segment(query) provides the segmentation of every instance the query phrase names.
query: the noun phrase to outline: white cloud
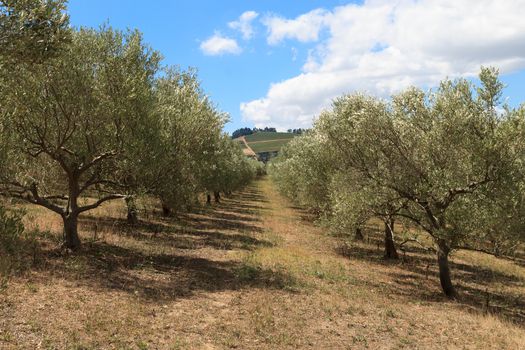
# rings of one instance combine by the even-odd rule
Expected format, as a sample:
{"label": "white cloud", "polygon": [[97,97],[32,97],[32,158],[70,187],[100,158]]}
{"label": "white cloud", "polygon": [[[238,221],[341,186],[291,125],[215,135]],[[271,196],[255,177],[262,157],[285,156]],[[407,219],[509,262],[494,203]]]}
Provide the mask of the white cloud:
{"label": "white cloud", "polygon": [[200,44],[200,48],[203,53],[207,55],[214,56],[226,54],[238,54],[242,51],[235,39],[229,38],[221,35],[220,33],[216,32],[215,34]]}
{"label": "white cloud", "polygon": [[274,15],[266,16],[262,21],[268,30],[268,34],[267,41],[271,46],[279,43],[285,39],[295,39],[302,42],[309,42],[318,40],[319,33],[329,16],[326,10],[317,9],[299,16],[295,19],[287,19]]}
{"label": "white cloud", "polygon": [[[265,22],[269,27],[268,43],[273,44],[286,39],[293,39],[304,42],[318,41],[310,51],[301,74],[294,77],[271,85],[265,97],[241,104],[240,108],[244,119],[254,122],[256,126],[275,126],[281,129],[310,126],[315,115],[328,106],[333,98],[341,94],[359,90],[386,97],[410,85],[432,87],[445,77],[471,76],[477,73],[481,65],[492,65],[504,72],[525,68],[525,22],[521,16],[525,11],[525,0],[467,0],[463,1],[449,0],[369,0],[360,5],[351,4],[335,8],[331,11],[315,10],[294,19],[285,19],[277,17]],[[319,33],[324,27],[328,37],[319,42]]]}
{"label": "white cloud", "polygon": [[253,36],[254,30],[252,25],[252,21],[258,17],[258,13],[254,11],[246,11],[241,15],[237,21],[228,22],[228,26],[233,29],[240,31],[242,33],[243,39],[248,40]]}

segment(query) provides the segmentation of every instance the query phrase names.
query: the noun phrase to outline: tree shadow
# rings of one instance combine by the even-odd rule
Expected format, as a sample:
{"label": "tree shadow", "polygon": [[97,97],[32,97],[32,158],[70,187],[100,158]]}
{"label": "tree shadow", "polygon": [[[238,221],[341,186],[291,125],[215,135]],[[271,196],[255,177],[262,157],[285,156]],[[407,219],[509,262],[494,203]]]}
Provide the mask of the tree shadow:
{"label": "tree shadow", "polygon": [[[257,224],[260,220],[257,214],[251,214],[246,210],[258,210],[264,197],[252,188],[224,200],[220,205],[193,212],[167,218],[156,216],[147,221],[141,220],[135,225],[129,225],[124,218],[87,215],[81,217],[82,232],[96,236],[95,232],[124,236],[127,240],[115,244],[100,240],[86,240],[79,252],[69,253],[51,245],[41,252],[40,262],[37,267],[48,279],[50,275],[73,281],[83,287],[103,291],[118,290],[148,301],[158,303],[179,298],[187,298],[198,293],[249,288],[259,288],[282,289],[287,287],[292,279],[285,271],[274,271],[252,266],[243,261],[233,259],[220,251],[236,249],[253,250],[273,244],[257,236],[262,230]],[[210,254],[198,255],[197,250],[203,248],[213,249]]]}
{"label": "tree shadow", "polygon": [[[180,226],[174,226],[163,223],[148,223],[141,221],[135,225],[129,225],[124,219],[104,218],[99,217],[97,218],[84,218],[82,223],[85,228],[94,232],[98,231],[110,230],[111,234],[128,237],[141,242],[146,242],[151,245],[160,245],[164,247],[168,247],[180,249],[201,249],[207,247],[220,250],[228,250],[239,249],[252,251],[260,247],[271,247],[272,243],[262,239],[256,238],[249,234],[242,234],[238,232],[229,233],[218,231],[220,228],[212,224],[200,225],[200,229],[196,227],[182,225]],[[239,227],[240,226],[236,226],[237,231]]]}
{"label": "tree shadow", "polygon": [[247,224],[241,221],[219,219],[205,218],[201,218],[196,220],[186,220],[181,222],[185,228],[192,228],[200,230],[215,230],[220,229],[240,232],[244,232],[259,233],[263,232],[262,228],[258,226]]}
{"label": "tree shadow", "polygon": [[265,207],[251,204],[245,204],[240,201],[234,200],[228,200],[227,207],[231,210],[243,215],[258,215],[262,212],[264,211],[268,211],[269,209]]}
{"label": "tree shadow", "polygon": [[[449,300],[442,293],[439,282],[437,262],[434,255],[420,247],[412,245],[406,248],[405,252],[400,252],[400,258],[396,260],[388,260],[383,258],[383,251],[375,244],[379,241],[379,237],[374,237],[369,244],[365,242],[341,246],[337,249],[337,253],[351,259],[361,260],[379,266],[385,266],[389,267],[386,273],[395,283],[381,286],[387,289],[389,294],[401,296],[411,299],[415,299],[432,302],[441,302]],[[522,287],[524,281],[516,276],[487,268],[455,261],[452,254],[450,265],[453,281],[459,294],[457,304],[470,311],[488,313],[505,320],[510,320],[525,327],[525,299],[523,295],[515,295],[510,292],[501,290],[497,285],[503,285],[507,287]]]}
{"label": "tree shadow", "polygon": [[103,291],[122,291],[149,302],[158,303],[175,300],[181,298],[188,298],[201,292],[213,292],[227,290],[239,290],[245,288],[256,288],[283,289],[283,280],[288,276],[274,276],[271,271],[264,271],[255,278],[246,281],[239,272],[243,267],[243,263],[234,261],[216,261],[204,258],[189,256],[166,254],[147,254],[137,250],[109,244],[102,242],[91,242],[85,244],[79,252],[68,255],[57,249],[47,251],[43,257],[44,263],[40,264],[40,269],[44,270],[53,276],[72,281],[85,288]]}

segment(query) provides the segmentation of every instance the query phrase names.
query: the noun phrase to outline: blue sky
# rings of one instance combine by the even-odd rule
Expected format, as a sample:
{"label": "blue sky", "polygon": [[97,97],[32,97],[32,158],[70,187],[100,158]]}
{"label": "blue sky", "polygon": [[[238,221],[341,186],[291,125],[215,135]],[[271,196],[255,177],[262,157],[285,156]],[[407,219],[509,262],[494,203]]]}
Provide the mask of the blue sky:
{"label": "blue sky", "polygon": [[[96,27],[106,22],[116,28],[139,28],[148,43],[163,54],[166,64],[196,67],[205,90],[223,111],[230,113],[231,121],[225,129],[230,132],[242,126],[275,126],[281,129],[310,126],[314,116],[327,106],[332,98],[342,93],[362,90],[385,97],[409,85],[431,87],[446,76],[473,76],[481,64],[498,66],[503,73],[503,81],[509,85],[505,95],[513,106],[522,101],[525,78],[525,29],[518,18],[520,13],[525,13],[525,2],[517,0],[506,6],[497,1],[481,0],[475,2],[476,6],[462,6],[453,1],[441,5],[426,1],[403,1],[398,4],[384,0],[353,3],[339,0],[275,1],[179,1],[157,0],[146,1],[128,0],[69,0],[69,11],[73,25]],[[239,26],[228,25],[249,10],[252,15],[247,27],[254,33],[243,32]]]}

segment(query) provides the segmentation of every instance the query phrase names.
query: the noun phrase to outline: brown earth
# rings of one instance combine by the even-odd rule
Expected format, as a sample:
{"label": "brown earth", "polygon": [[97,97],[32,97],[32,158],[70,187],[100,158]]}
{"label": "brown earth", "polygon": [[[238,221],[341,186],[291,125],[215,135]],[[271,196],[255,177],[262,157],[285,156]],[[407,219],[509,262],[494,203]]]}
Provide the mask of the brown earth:
{"label": "brown earth", "polygon": [[32,218],[28,225],[39,229],[41,249],[36,253],[31,267],[11,277],[0,290],[0,349],[365,349],[525,349],[525,263],[469,252],[458,252],[453,257],[453,276],[461,296],[459,301],[449,301],[442,297],[433,256],[410,246],[398,262],[386,262],[381,258],[380,235],[372,225],[366,232],[367,243],[346,243],[313,224],[307,214],[294,207],[277,193],[269,180],[263,179],[215,207],[174,219],[161,219],[159,213],[143,210],[141,223],[133,228],[126,224],[123,204],[115,201],[83,218],[81,229],[85,247],[78,254],[64,253],[58,249],[59,218],[40,209],[31,209]]}

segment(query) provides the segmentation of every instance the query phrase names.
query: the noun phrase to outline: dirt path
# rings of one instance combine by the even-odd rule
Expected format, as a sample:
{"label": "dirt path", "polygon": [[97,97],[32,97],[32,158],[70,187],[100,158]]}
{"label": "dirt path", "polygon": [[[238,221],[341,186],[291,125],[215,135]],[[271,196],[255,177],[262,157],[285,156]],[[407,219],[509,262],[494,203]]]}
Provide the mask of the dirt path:
{"label": "dirt path", "polygon": [[239,138],[244,144],[246,148],[243,149],[244,154],[249,157],[257,157],[256,153],[253,150],[249,145],[244,136],[239,137]]}
{"label": "dirt path", "polygon": [[[500,317],[482,314],[470,306],[441,300],[436,278],[425,279],[416,263],[384,263],[374,243],[352,246],[351,256],[340,255],[340,240],[326,234],[326,230],[313,225],[306,214],[279,195],[267,177],[210,209],[172,219],[161,219],[157,213],[143,212],[141,225],[131,228],[124,223],[125,207],[118,203],[107,206],[82,220],[82,235],[86,243],[82,252],[72,256],[60,255],[51,242],[45,243],[36,267],[12,279],[0,295],[0,349],[346,349],[398,349],[487,348],[510,349],[525,348],[523,327],[504,321]],[[521,281],[507,280],[504,292],[523,293]],[[57,227],[56,217],[49,217],[38,222],[40,229]],[[95,225],[99,239],[90,242]]]}

